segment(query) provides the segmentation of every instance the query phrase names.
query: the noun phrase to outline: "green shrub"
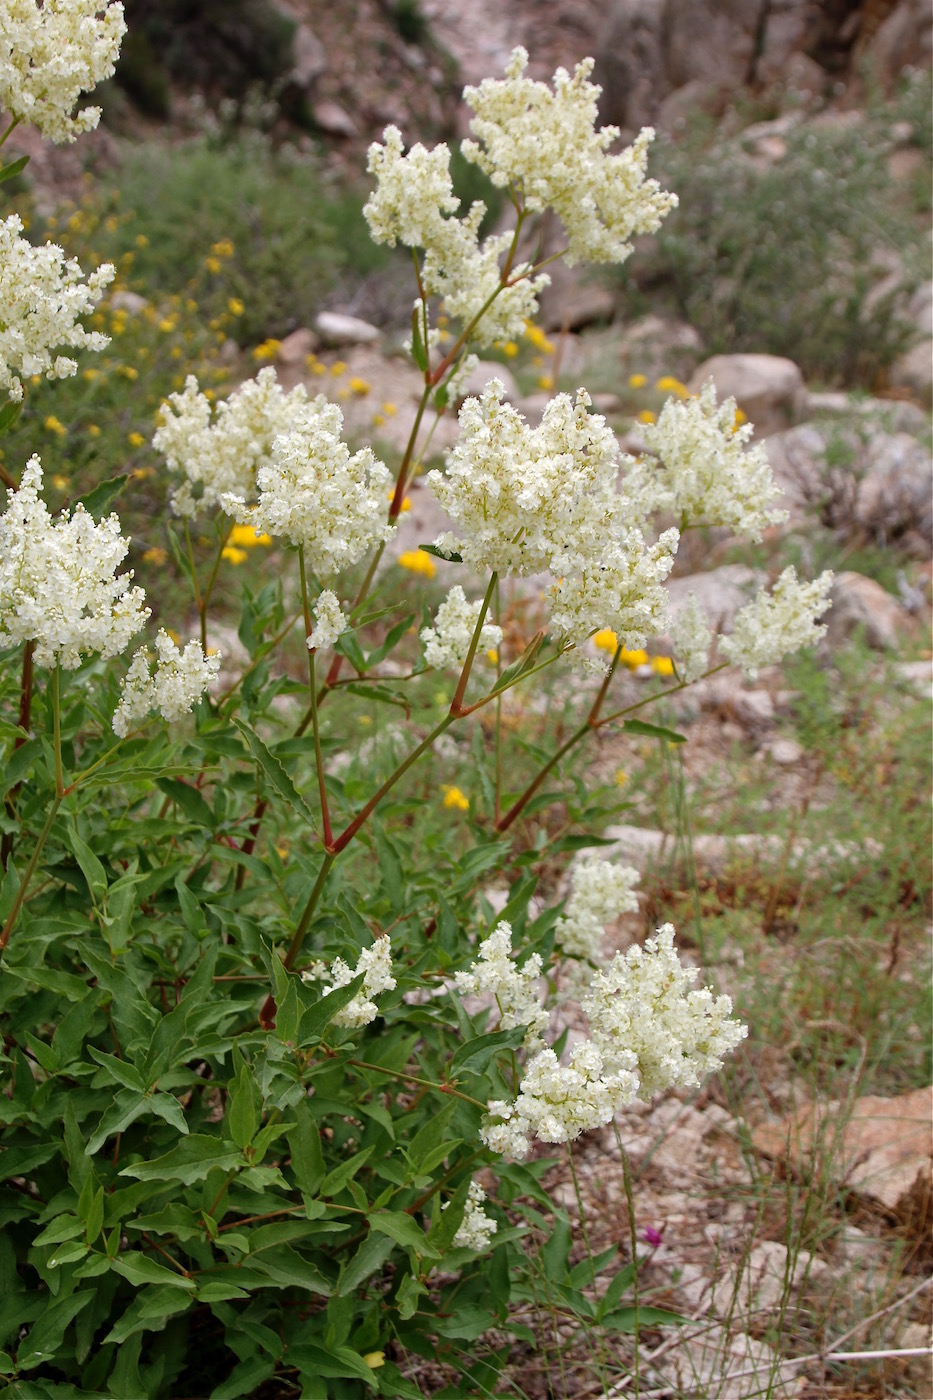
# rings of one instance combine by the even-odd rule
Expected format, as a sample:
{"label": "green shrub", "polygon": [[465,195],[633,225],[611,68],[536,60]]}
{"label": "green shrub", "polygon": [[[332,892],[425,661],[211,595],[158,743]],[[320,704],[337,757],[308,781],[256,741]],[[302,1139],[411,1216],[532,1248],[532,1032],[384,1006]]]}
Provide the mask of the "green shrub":
{"label": "green shrub", "polygon": [[908,344],[912,329],[900,318],[893,296],[870,297],[879,279],[876,257],[896,253],[904,262],[906,281],[919,276],[922,236],[887,172],[886,147],[874,125],[802,126],[789,133],[785,157],[764,167],[746,152],[741,137],[720,137],[704,123],[690,123],[690,135],[680,141],[660,141],[652,158],[653,173],[679,196],[680,206],[662,225],[651,252],[635,257],[625,283],[629,311],[642,310],[649,295],[654,310],[659,299],[698,329],[711,353],[759,351],[788,356],[815,382],[876,387],[886,368]]}

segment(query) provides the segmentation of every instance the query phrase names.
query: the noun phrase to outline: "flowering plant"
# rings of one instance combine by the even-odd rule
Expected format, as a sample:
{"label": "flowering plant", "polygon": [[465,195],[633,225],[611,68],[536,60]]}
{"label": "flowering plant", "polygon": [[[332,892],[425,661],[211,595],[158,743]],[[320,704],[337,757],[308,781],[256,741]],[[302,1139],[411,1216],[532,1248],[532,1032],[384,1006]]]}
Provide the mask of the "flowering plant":
{"label": "flowering plant", "polygon": [[[128,547],[110,507],[126,482],[119,477],[52,519],[37,457],[12,476],[0,529],[0,637],[6,754],[0,911],[6,1084],[0,1199],[7,1223],[0,1365],[18,1394],[243,1396],[271,1381],[302,1396],[417,1395],[409,1359],[436,1357],[456,1394],[487,1392],[509,1355],[495,1345],[464,1367],[462,1346],[508,1320],[509,1296],[529,1289],[528,1232],[546,1198],[533,1143],[568,1143],[640,1097],[698,1083],[740,1042],[745,1029],[678,958],[671,926],[605,964],[602,931],[636,903],[634,871],[592,858],[574,867],[570,900],[532,912],[542,862],[580,845],[547,836],[531,851],[520,837],[548,776],[598,729],[624,725],[636,705],[611,707],[617,667],[668,627],[665,585],[681,531],[712,520],[754,533],[776,518],[768,467],[712,392],[663,416],[647,445],[663,465],[654,476],[624,454],[584,390],[555,396],[535,429],[507,404],[496,380],[460,407],[458,444],[427,482],[452,523],[424,552],[460,563],[465,577],[418,626],[392,595],[385,555],[423,451],[422,422],[454,404],[477,347],[516,332],[533,311],[547,272],[516,259],[522,225],[549,206],[564,222],[570,259],[620,260],[674,203],[644,172],[650,132],[621,155],[606,154],[617,133],[597,129],[589,63],[547,87],[524,78],[525,56],[516,50],[505,78],[468,91],[475,137],[463,149],[510,195],[515,231],[479,243],[480,205],[458,218],[446,148],[404,150],[395,128],[369,154],[376,187],[365,211],[374,237],[413,249],[417,291],[409,348],[425,385],[406,451],[393,475],[367,446],[351,454],[338,406],[280,386],[268,368],[214,409],[193,378],[165,405],[154,444],[175,476],[173,545],[193,587],[199,635],[182,646],[166,631],[119,663],[149,618],[142,588],[117,571]],[[465,850],[419,834],[404,794],[409,773],[435,747],[496,713],[510,692],[570,663],[592,673],[582,722],[517,791],[480,756],[486,807]],[[785,574],[772,595],[749,605],[722,650],[750,672],[817,638],[827,579],[805,586]],[[217,574],[253,532],[278,544],[283,575],[243,598],[237,667],[209,646]],[[569,1263],[569,1245],[548,1263],[580,1324],[627,1330],[671,1316],[620,1304],[632,1270],[587,1294]],[[70,373],[54,347],[99,348],[71,317],[29,323],[30,348],[4,352],[11,405],[21,393],[16,370]],[[713,634],[695,602],[675,618],[669,692],[708,670]],[[545,625],[525,647],[510,641],[500,580],[544,575]],[[410,719],[402,753],[355,752],[348,725],[386,705]],[[89,47],[88,77],[101,77],[100,32],[77,0],[24,10],[37,27],[67,14]],[[552,1024],[568,974],[592,1032],[563,1058]],[[8,67],[0,94],[15,119],[34,115],[34,67]],[[81,275],[49,250],[15,275],[72,289]],[[512,881],[508,906],[492,929],[480,892],[493,871]],[[190,525],[212,519],[218,548],[209,578],[199,572]],[[0,279],[4,336],[15,347],[25,298]],[[62,86],[49,135],[72,135],[73,87]],[[462,328],[446,349],[435,324],[439,297]],[[446,810],[469,810],[470,798],[448,784]],[[656,512],[673,508],[679,528],[656,529]],[[423,686],[445,686],[441,714]]]}

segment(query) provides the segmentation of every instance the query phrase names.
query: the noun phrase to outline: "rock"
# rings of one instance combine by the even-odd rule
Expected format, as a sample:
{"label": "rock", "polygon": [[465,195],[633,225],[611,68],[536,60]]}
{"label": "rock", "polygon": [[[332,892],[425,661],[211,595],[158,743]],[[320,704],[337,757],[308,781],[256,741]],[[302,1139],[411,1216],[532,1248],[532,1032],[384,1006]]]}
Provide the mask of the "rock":
{"label": "rock", "polygon": [[892,365],[889,372],[889,379],[892,387],[906,390],[928,405],[933,403],[933,338],[922,341],[900,356]]}
{"label": "rock", "polygon": [[875,650],[894,650],[899,646],[901,633],[908,620],[908,614],[881,585],[866,576],[850,571],[844,571],[835,577],[831,594],[832,606],[827,616],[828,636],[831,645],[837,645],[863,628],[867,644]]}
{"label": "rock", "polygon": [[876,77],[890,92],[902,79],[905,69],[919,69],[930,66],[933,61],[933,14],[925,0],[899,0],[867,44],[867,56]]}
{"label": "rock", "polygon": [[933,458],[923,445],[908,433],[875,433],[870,440],[866,454],[866,468],[857,486],[854,505],[854,521],[881,546],[909,531],[915,531],[929,543],[933,543]]}
{"label": "rock", "polygon": [[292,332],[282,340],[279,346],[276,357],[278,364],[285,366],[294,366],[303,364],[307,357],[317,349],[319,344],[318,338],[310,328],[302,327]]}
{"label": "rock", "polygon": [[675,611],[686,602],[692,592],[706,614],[711,627],[717,631],[730,631],[737,610],[746,604],[765,578],[763,573],[741,564],[721,566],[703,573],[672,578],[667,585],[672,610]]}
{"label": "rock", "polygon": [[717,1400],[747,1400],[751,1396],[767,1396],[774,1400],[788,1400],[800,1393],[797,1384],[799,1368],[781,1361],[777,1353],[763,1341],[758,1341],[743,1332],[730,1336],[730,1328],[705,1326],[698,1332],[686,1328],[676,1347],[666,1353],[657,1371],[645,1364],[645,1371],[652,1385],[651,1394],[667,1395],[675,1393],[686,1396],[715,1396]]}
{"label": "rock", "polygon": [[[727,836],[698,833],[692,836],[692,850],[698,871],[712,876],[752,866],[760,870],[763,864],[773,864],[783,859],[787,851],[786,840],[780,836],[749,833]],[[605,836],[614,843],[600,851],[600,857],[632,865],[639,869],[649,869],[677,857],[677,839],[666,832],[626,825],[606,827]],[[877,859],[881,849],[875,841],[822,843],[820,845],[797,839],[790,848],[791,858],[802,863],[807,871],[823,870],[832,866]]]}
{"label": "rock", "polygon": [[789,513],[789,527],[799,526],[806,518],[809,509],[823,507],[832,494],[825,478],[826,440],[822,432],[812,424],[805,423],[782,433],[767,437],[763,443],[770,463],[774,480],[784,494],[778,504]]}
{"label": "rock", "polygon": [[911,1225],[911,1230],[928,1230],[931,1217],[931,1183],[933,1086],[891,1098],[868,1096],[857,1099],[850,1109],[836,1102],[808,1105],[779,1123],[760,1126],[752,1135],[756,1148],[765,1155],[787,1162],[794,1171],[809,1174],[816,1156],[838,1184],[856,1196],[861,1203]]}
{"label": "rock", "polygon": [[321,311],[315,319],[315,327],[326,344],[333,346],[340,346],[358,344],[375,344],[381,340],[381,333],[378,328],[367,322],[348,314],[331,311]]}
{"label": "rock", "polygon": [[618,354],[629,373],[643,373],[650,382],[663,375],[672,375],[684,381],[692,374],[705,352],[699,333],[688,323],[655,315],[647,315],[633,322],[620,336]]}
{"label": "rock", "polygon": [[735,1312],[745,1321],[752,1314],[770,1314],[779,1310],[782,1305],[795,1300],[809,1278],[818,1272],[825,1273],[828,1266],[805,1250],[800,1250],[792,1257],[785,1245],[775,1241],[764,1241],[754,1246],[736,1270],[727,1272],[717,1283],[712,1293],[712,1308],[720,1318],[728,1318]]}
{"label": "rock", "polygon": [[776,356],[751,353],[715,356],[701,364],[694,373],[688,385],[691,392],[698,392],[711,377],[716,385],[718,400],[732,395],[754,425],[759,436],[764,436],[784,429],[798,421],[805,401],[805,386],[801,371],[791,360]]}
{"label": "rock", "polygon": [[121,290],[114,291],[109,298],[109,305],[112,310],[122,310],[132,315],[139,314],[150,305],[148,299],[138,293],[128,290]]}
{"label": "rock", "polygon": [[595,49],[597,57],[594,79],[603,89],[598,106],[602,122],[628,128],[639,128],[654,121],[659,103],[668,93],[671,85],[667,76],[663,45],[668,22],[666,0],[615,0],[609,6]]}
{"label": "rock", "polygon": [[546,331],[570,330],[575,331],[590,325],[611,322],[616,311],[616,294],[610,286],[594,280],[576,268],[569,268],[561,261],[547,268],[552,282],[543,291],[540,298],[540,322]]}
{"label": "rock", "polygon": [[313,86],[317,78],[327,71],[328,64],[326,52],[323,45],[308,25],[304,23],[299,23],[293,35],[292,50],[294,62],[288,79],[299,88],[306,91]]}
{"label": "rock", "polygon": [[769,749],[772,760],[782,766],[792,766],[800,762],[804,756],[804,750],[801,745],[791,738],[780,738],[773,741]]}
{"label": "rock", "polygon": [[842,391],[808,392],[803,407],[804,426],[812,419],[842,417],[858,419],[876,420],[879,427],[892,433],[905,432],[915,436],[925,435],[930,417],[914,403],[899,399],[884,399],[848,394]]}
{"label": "rock", "polygon": [[902,662],[896,664],[895,670],[907,689],[929,698],[933,698],[933,662],[926,660],[912,662]]}
{"label": "rock", "polygon": [[317,127],[328,135],[344,138],[352,138],[360,133],[355,119],[338,103],[331,100],[324,100],[314,104],[310,112]]}
{"label": "rock", "polygon": [[695,0],[695,3],[668,8],[666,42],[666,65],[668,81],[673,89],[697,80],[731,90],[740,87],[746,82],[754,67],[758,19],[756,11],[744,0]]}
{"label": "rock", "polygon": [[463,397],[480,396],[490,380],[497,379],[504,385],[505,392],[504,397],[514,403],[521,398],[515,378],[507,367],[497,362],[480,360],[465,381],[462,392]]}
{"label": "rock", "polygon": [[927,337],[933,336],[933,281],[929,281],[920,285],[912,295],[907,307],[907,314],[909,318],[916,327],[919,333]]}

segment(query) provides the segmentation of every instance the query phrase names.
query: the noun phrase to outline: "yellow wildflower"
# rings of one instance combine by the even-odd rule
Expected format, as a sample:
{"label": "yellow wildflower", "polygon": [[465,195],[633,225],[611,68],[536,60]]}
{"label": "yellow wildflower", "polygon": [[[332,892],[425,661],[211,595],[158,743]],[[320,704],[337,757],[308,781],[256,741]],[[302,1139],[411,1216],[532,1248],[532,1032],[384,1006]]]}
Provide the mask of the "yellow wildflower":
{"label": "yellow wildflower", "polygon": [[168,556],[167,550],[159,546],[155,546],[145,550],[142,556],[143,562],[157,566],[161,566],[166,563]]}
{"label": "yellow wildflower", "polygon": [[272,537],[265,533],[257,534],[252,526],[248,524],[237,524],[232,527],[228,540],[228,545],[247,549],[258,546],[270,546],[273,542]]}
{"label": "yellow wildflower", "polygon": [[100,371],[95,367],[88,367],[83,372],[84,381],[91,382],[99,376]]}
{"label": "yellow wildflower", "polygon": [[348,366],[343,360],[337,360],[332,365],[330,369],[331,376],[338,377],[346,373]]}
{"label": "yellow wildflower", "polygon": [[627,668],[633,671],[649,663],[649,658],[647,652],[641,649],[631,651],[627,649],[623,648],[620,655],[620,659]]}
{"label": "yellow wildflower", "polygon": [[614,778],[615,784],[620,788],[625,786],[628,782],[628,776],[625,770],[621,768],[615,769]]}
{"label": "yellow wildflower", "polygon": [[552,375],[548,374],[540,375],[537,381],[538,387],[544,390],[549,390],[553,389],[555,385],[555,381]]}
{"label": "yellow wildflower", "polygon": [[429,579],[434,577],[436,570],[434,559],[429,554],[417,549],[403,552],[399,557],[397,561],[399,565],[415,574],[423,576]]}
{"label": "yellow wildflower", "polygon": [[397,408],[395,404],[389,401],[385,401],[381,406],[382,412],[388,417],[394,417],[397,412]]}
{"label": "yellow wildflower", "polygon": [[378,428],[384,425],[386,420],[381,414],[375,414],[372,420],[372,425],[374,428]]}
{"label": "yellow wildflower", "polygon": [[[408,496],[404,496],[401,505],[400,512],[403,513],[411,510],[411,501]],[[390,502],[394,499],[395,491],[391,489],[387,494],[386,499]],[[424,555],[423,557],[430,559],[430,556]],[[420,554],[424,553],[421,551],[416,551]]]}
{"label": "yellow wildflower", "polygon": [[358,377],[353,377],[350,381],[349,387],[352,393],[361,396],[368,395],[371,391],[371,385],[364,378]]}
{"label": "yellow wildflower", "polygon": [[234,252],[234,243],[228,238],[213,243],[210,250],[215,257],[222,258],[228,258],[233,256]]}
{"label": "yellow wildflower", "polygon": [[159,321],[158,328],[160,332],[168,334],[175,330],[177,323],[177,317],[173,316],[163,318]]}
{"label": "yellow wildflower", "polygon": [[442,784],[442,790],[444,794],[443,804],[445,808],[465,811],[469,810],[469,800],[459,787],[452,785]]}
{"label": "yellow wildflower", "polygon": [[554,348],[552,343],[547,337],[544,331],[532,322],[526,321],[525,326],[525,336],[535,348],[546,354],[551,353]]}
{"label": "yellow wildflower", "polygon": [[142,448],[145,444],[146,440],[142,434],[137,431],[133,431],[128,436],[128,442],[131,447],[136,448]]}
{"label": "yellow wildflower", "polygon": [[372,724],[372,716],[367,714],[358,715],[358,724],[363,727],[370,727]]}
{"label": "yellow wildflower", "polygon": [[234,297],[228,298],[227,307],[232,316],[238,316],[242,315],[245,309],[245,304],[240,298]]}
{"label": "yellow wildflower", "polygon": [[647,383],[647,379],[645,375],[640,373],[635,373],[629,376],[628,385],[634,389],[639,389],[645,387]]}
{"label": "yellow wildflower", "polygon": [[48,415],[44,421],[44,426],[46,430],[60,437],[67,435],[67,429],[63,423],[54,415]]}
{"label": "yellow wildflower", "polygon": [[52,483],[55,488],[61,491],[67,490],[70,485],[70,478],[60,474],[56,474],[52,476]]}
{"label": "yellow wildflower", "polygon": [[177,647],[181,640],[180,635],[176,630],[170,627],[165,627],[164,630]]}
{"label": "yellow wildflower", "polygon": [[248,555],[247,550],[229,545],[222,550],[222,558],[223,558],[235,565],[240,565],[247,559]]}
{"label": "yellow wildflower", "polygon": [[502,350],[506,357],[511,359],[516,357],[519,352],[519,347],[514,341],[510,340],[504,343]]}
{"label": "yellow wildflower", "polygon": [[146,467],[136,468],[130,474],[132,480],[146,480],[154,474],[154,468],[147,466]]}
{"label": "yellow wildflower", "polygon": [[650,662],[652,671],[658,676],[667,677],[673,676],[674,672],[673,660],[669,656],[657,655],[652,657]]}
{"label": "yellow wildflower", "polygon": [[605,628],[595,634],[592,639],[595,646],[601,650],[614,655],[618,646],[618,640],[616,634],[610,628]]}
{"label": "yellow wildflower", "polygon": [[497,665],[499,660],[499,652],[494,648],[489,648],[486,653],[487,660],[493,665]]}
{"label": "yellow wildflower", "polygon": [[253,349],[252,354],[252,358],[258,361],[275,359],[281,343],[278,339],[269,338]]}
{"label": "yellow wildflower", "polygon": [[137,380],[139,376],[138,370],[135,366],[123,364],[118,367],[118,374],[132,382]]}
{"label": "yellow wildflower", "polygon": [[95,423],[91,423],[87,425],[87,432],[89,436],[96,438],[100,436],[101,430],[99,426]]}
{"label": "yellow wildflower", "polygon": [[208,272],[215,275],[221,271],[222,264],[219,259],[213,256],[209,256],[205,261],[205,265]]}
{"label": "yellow wildflower", "polygon": [[135,243],[138,248],[144,248],[148,246],[149,240],[145,234],[139,233],[135,238]]}
{"label": "yellow wildflower", "polygon": [[638,421],[645,424],[652,424],[657,421],[655,413],[646,409],[640,411],[637,416]]}
{"label": "yellow wildflower", "polygon": [[385,1364],[385,1353],[381,1350],[363,1354],[363,1361],[372,1369],[377,1369],[381,1367]]}
{"label": "yellow wildflower", "polygon": [[656,382],[655,386],[658,391],[666,393],[671,393],[681,398],[686,398],[690,397],[688,388],[679,380],[675,377],[671,376],[662,376]]}
{"label": "yellow wildflower", "polygon": [[734,416],[733,431],[736,431],[748,421],[745,413],[740,407],[736,407]]}

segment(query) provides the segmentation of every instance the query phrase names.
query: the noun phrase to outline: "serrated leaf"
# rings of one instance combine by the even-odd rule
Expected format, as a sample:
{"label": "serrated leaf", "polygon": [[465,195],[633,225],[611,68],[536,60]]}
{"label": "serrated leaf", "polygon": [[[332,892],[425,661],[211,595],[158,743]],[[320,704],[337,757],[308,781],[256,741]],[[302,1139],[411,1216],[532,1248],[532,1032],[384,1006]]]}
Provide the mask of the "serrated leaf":
{"label": "serrated leaf", "polygon": [[20,1343],[17,1358],[18,1368],[22,1371],[52,1361],[63,1340],[68,1326],[81,1310],[90,1303],[95,1294],[92,1290],[86,1290],[55,1300],[44,1312],[34,1325],[25,1340]]}
{"label": "serrated leaf", "polygon": [[180,779],[168,777],[159,777],[156,784],[162,792],[180,807],[185,816],[196,826],[207,831],[212,831],[216,825],[213,811],[198,789]]}
{"label": "serrated leaf", "polygon": [[113,1269],[134,1284],[155,1283],[169,1288],[182,1289],[193,1294],[196,1290],[195,1281],[171,1269],[139,1251],[126,1251],[113,1260]]}
{"label": "serrated leaf", "polygon": [[423,552],[446,562],[463,563],[462,555],[456,552],[445,552],[438,548],[432,544],[419,544],[418,548]]}
{"label": "serrated leaf", "polygon": [[526,1031],[521,1026],[506,1030],[500,1030],[480,1036],[459,1047],[452,1060],[450,1067],[451,1075],[466,1070],[478,1074],[484,1073],[490,1062],[501,1050],[518,1049],[523,1043]]}
{"label": "serrated leaf", "polygon": [[232,1143],[202,1134],[191,1134],[168,1153],[152,1161],[141,1161],[121,1169],[119,1175],[137,1178],[144,1181],[177,1180],[188,1186],[202,1179],[215,1169],[230,1170],[243,1163],[242,1155]]}
{"label": "serrated leaf", "polygon": [[129,478],[127,474],[123,474],[107,481],[100,483],[90,492],[79,498],[78,504],[82,505],[87,512],[97,520],[101,519],[123,490]]}
{"label": "serrated leaf", "polygon": [[133,1064],[102,1051],[93,1046],[88,1046],[88,1054],[106,1071],[110,1081],[140,1093],[144,1092],[147,1087],[140,1073]]}
{"label": "serrated leaf", "polygon": [[371,1230],[388,1236],[404,1248],[412,1248],[420,1257],[433,1258],[441,1258],[440,1253],[430,1244],[424,1232],[411,1216],[404,1212],[380,1210],[371,1212],[368,1217]]}
{"label": "serrated leaf", "polygon": [[680,744],[686,742],[686,737],[672,730],[643,721],[635,719],[624,720],[624,728],[627,733],[642,735],[664,740],[670,743]]}
{"label": "serrated leaf", "polygon": [[346,1262],[341,1270],[336,1289],[337,1295],[345,1297],[354,1293],[360,1284],[381,1268],[394,1249],[394,1241],[386,1235],[370,1235],[351,1259]]}
{"label": "serrated leaf", "polygon": [[301,816],[307,820],[313,828],[316,824],[316,818],[295,786],[291,778],[281,763],[270,751],[255,731],[242,721],[234,717],[232,722],[243,736],[254,760],[262,770],[269,784],[276,793],[281,798]]}

